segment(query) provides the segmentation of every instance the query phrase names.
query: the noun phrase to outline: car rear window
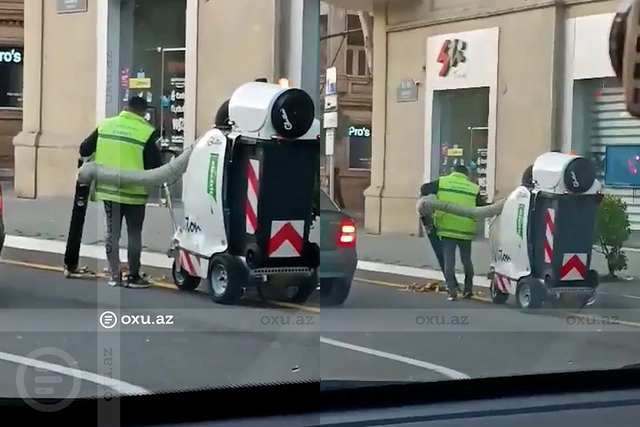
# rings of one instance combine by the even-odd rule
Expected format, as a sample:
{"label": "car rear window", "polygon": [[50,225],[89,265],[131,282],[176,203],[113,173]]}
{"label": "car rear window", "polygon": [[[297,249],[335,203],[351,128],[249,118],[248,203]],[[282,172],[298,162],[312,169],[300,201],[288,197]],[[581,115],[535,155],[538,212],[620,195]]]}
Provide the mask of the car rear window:
{"label": "car rear window", "polygon": [[320,209],[322,210],[335,211],[340,211],[340,210],[336,205],[330,198],[328,194],[324,191],[320,191]]}

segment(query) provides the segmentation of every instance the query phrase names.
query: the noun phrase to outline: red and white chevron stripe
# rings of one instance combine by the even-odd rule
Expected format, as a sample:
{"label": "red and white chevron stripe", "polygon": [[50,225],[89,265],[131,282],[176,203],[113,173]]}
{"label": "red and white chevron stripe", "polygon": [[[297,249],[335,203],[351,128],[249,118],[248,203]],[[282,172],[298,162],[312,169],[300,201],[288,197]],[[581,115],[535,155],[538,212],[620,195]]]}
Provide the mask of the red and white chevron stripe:
{"label": "red and white chevron stripe", "polygon": [[195,255],[191,254],[184,250],[180,250],[179,254],[180,258],[180,264],[183,269],[190,275],[196,277],[200,277],[200,273],[201,265],[199,257]]}
{"label": "red and white chevron stripe", "polygon": [[258,201],[259,179],[260,161],[250,158],[247,167],[247,194],[245,204],[246,233],[251,234],[255,234],[258,224],[257,213],[258,215]]}
{"label": "red and white chevron stripe", "polygon": [[509,294],[510,292],[511,285],[511,281],[508,277],[495,273],[494,274],[494,279],[496,288],[501,292],[505,294]]}
{"label": "red and white chevron stripe", "polygon": [[267,253],[270,258],[283,258],[298,257],[302,255],[303,246],[304,220],[292,220],[290,221],[273,221],[271,227],[271,233],[268,245],[268,249]]}
{"label": "red and white chevron stripe", "polygon": [[555,209],[548,208],[545,212],[545,234],[544,251],[544,255],[545,263],[552,263],[554,241],[555,219]]}

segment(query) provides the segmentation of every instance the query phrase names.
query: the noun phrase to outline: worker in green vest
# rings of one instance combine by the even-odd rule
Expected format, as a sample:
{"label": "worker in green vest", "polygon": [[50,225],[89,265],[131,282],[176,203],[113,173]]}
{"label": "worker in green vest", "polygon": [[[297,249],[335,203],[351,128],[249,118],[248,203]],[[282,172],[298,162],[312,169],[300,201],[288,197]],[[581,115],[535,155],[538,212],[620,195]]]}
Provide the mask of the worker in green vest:
{"label": "worker in green vest", "polygon": [[[132,288],[148,288],[150,283],[140,274],[140,261],[142,250],[142,233],[148,192],[143,186],[107,184],[95,181],[95,198],[103,201],[106,215],[106,252],[110,273],[109,286],[124,286]],[[153,169],[162,166],[161,153],[157,145],[160,135],[144,117],[148,109],[147,101],[140,97],[132,97],[128,102],[127,107],[117,116],[104,120],[92,134],[82,142],[79,152],[82,157],[93,157],[96,163],[126,170],[136,170]],[[124,281],[120,270],[119,247],[123,218],[126,222],[128,239],[128,276]]]}
{"label": "worker in green vest", "polygon": [[[472,260],[472,241],[476,234],[476,220],[451,214],[440,211],[436,211],[433,216],[433,225],[440,241],[441,256],[444,262],[444,273],[449,301],[456,301],[459,287],[455,273],[456,249],[460,249],[460,257],[463,264],[465,279],[465,284],[463,294],[464,298],[470,298],[473,294],[473,282],[474,270]],[[486,204],[484,198],[480,194],[480,186],[469,179],[469,171],[465,166],[456,165],[451,174],[441,177],[437,180],[423,185],[421,189],[422,197],[434,193],[439,200],[452,202],[462,206],[481,206]]]}

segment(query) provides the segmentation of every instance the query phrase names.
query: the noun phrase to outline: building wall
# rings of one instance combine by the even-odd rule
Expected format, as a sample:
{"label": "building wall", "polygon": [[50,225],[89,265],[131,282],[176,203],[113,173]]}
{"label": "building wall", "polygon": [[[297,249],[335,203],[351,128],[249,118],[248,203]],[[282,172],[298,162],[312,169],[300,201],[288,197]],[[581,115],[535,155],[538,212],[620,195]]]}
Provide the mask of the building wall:
{"label": "building wall", "polygon": [[[515,1],[470,1],[464,9],[447,8],[445,2],[423,1],[413,8],[399,2],[386,7],[376,6],[374,30],[374,84],[372,185],[365,191],[366,207],[365,226],[368,232],[418,234],[419,226],[415,211],[416,197],[425,169],[425,127],[427,123],[424,85],[428,61],[436,61],[437,52],[428,56],[425,48],[429,37],[495,27],[499,29],[496,136],[495,197],[505,196],[516,185],[524,168],[539,154],[562,145],[562,125],[564,67],[565,21],[568,17],[594,13],[615,7],[615,2],[570,2],[584,3],[555,8],[551,2]],[[419,102],[397,103],[394,98],[397,85],[406,77],[421,82]]]}
{"label": "building wall", "polygon": [[[76,170],[77,150],[80,143],[95,127],[102,114],[106,88],[104,87],[109,60],[105,55],[107,42],[107,27],[105,15],[107,0],[90,1],[87,12],[60,15],[56,9],[56,2],[49,0],[31,0],[25,3],[25,48],[31,56],[24,74],[24,119],[22,130],[13,140],[16,166],[15,187],[18,196],[32,198],[38,196],[73,194]],[[211,126],[217,109],[239,84],[261,77],[273,79],[280,75],[276,67],[277,43],[276,31],[278,17],[275,0],[260,1],[240,0],[233,2],[203,2],[196,0],[187,0],[187,46],[185,120],[185,140],[191,140]],[[241,32],[237,22],[243,23]]]}
{"label": "building wall", "polygon": [[[9,107],[5,105],[0,105],[0,179],[9,178],[13,175],[13,168],[14,158],[12,142],[13,138],[19,133],[22,127],[22,107]],[[24,36],[23,32],[24,18],[24,0],[5,0],[0,8],[0,50],[9,50],[13,48],[22,48],[24,44]],[[19,88],[14,88],[15,93],[21,90]],[[3,84],[3,90],[8,87]],[[24,63],[24,53],[23,58],[22,63]]]}
{"label": "building wall", "polygon": [[[359,52],[363,47],[349,44],[350,37],[333,37],[321,42],[321,87],[324,80],[324,70],[332,65],[337,68],[340,114],[340,127],[336,132],[334,152],[335,167],[340,170],[335,184],[339,187],[345,209],[357,217],[361,217],[364,212],[364,190],[370,185],[370,172],[366,170],[349,168],[349,139],[346,132],[349,125],[354,124],[371,126],[372,102],[372,80],[368,72],[362,69],[357,69],[357,59],[351,63],[355,66],[347,67],[347,61]],[[339,34],[352,28],[348,24],[348,12],[338,7],[332,6],[324,7],[326,27],[321,35],[332,34]],[[324,167],[321,171],[323,182],[328,182],[328,170],[323,156],[321,163]],[[355,27],[359,29],[359,23]]]}

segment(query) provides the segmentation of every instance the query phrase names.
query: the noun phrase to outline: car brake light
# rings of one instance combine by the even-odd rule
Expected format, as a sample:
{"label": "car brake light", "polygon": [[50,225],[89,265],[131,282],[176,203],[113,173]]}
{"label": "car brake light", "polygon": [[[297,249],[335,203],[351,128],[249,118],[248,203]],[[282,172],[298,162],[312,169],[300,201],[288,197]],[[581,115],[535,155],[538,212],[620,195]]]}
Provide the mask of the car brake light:
{"label": "car brake light", "polygon": [[341,222],[340,232],[338,241],[339,245],[346,246],[351,246],[355,244],[356,240],[356,229],[355,224],[351,219],[346,219]]}

